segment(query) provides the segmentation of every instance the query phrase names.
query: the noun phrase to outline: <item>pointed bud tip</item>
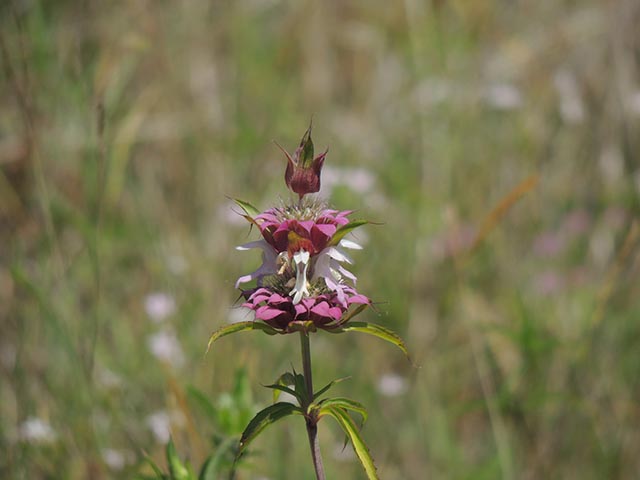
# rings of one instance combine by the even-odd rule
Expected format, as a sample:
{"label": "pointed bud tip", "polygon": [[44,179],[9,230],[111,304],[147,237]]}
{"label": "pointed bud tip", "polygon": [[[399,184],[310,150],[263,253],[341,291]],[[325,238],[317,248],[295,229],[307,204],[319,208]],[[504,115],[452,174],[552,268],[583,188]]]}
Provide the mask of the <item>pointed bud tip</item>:
{"label": "pointed bud tip", "polygon": [[312,124],[310,124],[293,156],[291,156],[281,147],[276,143],[286,155],[288,160],[285,175],[285,181],[287,187],[302,198],[306,194],[319,192],[320,188],[320,178],[323,165],[328,149],[324,152],[316,157],[314,157],[314,146],[311,138]]}

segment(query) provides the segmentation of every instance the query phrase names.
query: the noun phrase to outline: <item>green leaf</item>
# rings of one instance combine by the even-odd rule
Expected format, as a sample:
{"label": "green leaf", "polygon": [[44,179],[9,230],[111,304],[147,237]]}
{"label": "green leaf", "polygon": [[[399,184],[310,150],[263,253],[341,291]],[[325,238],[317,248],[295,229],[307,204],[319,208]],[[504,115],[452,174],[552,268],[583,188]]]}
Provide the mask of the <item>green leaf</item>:
{"label": "green leaf", "polygon": [[198,405],[200,409],[205,413],[209,420],[215,421],[217,417],[217,412],[215,407],[207,395],[193,385],[189,385],[186,389],[187,397],[194,403]]}
{"label": "green leaf", "polygon": [[336,230],[329,243],[329,246],[334,246],[338,244],[342,238],[352,231],[361,226],[372,223],[366,220],[354,220]]}
{"label": "green leaf", "polygon": [[171,478],[175,480],[189,480],[191,477],[190,473],[187,467],[181,461],[178,456],[172,438],[167,445],[166,450],[166,455],[169,466],[169,470],[171,475]]}
{"label": "green leaf", "polygon": [[231,198],[249,217],[253,218],[261,213],[258,209],[248,202],[235,198]]}
{"label": "green leaf", "polygon": [[303,374],[294,373],[294,384],[296,395],[296,397],[300,399],[300,405],[306,405],[312,401],[308,397],[305,380]]}
{"label": "green leaf", "polygon": [[218,339],[231,334],[244,331],[253,330],[260,330],[270,335],[274,335],[279,333],[276,329],[266,324],[259,321],[246,321],[244,322],[239,322],[224,326],[219,329],[212,334],[209,340],[207,348],[207,353],[210,349],[212,344]]}
{"label": "green leaf", "polygon": [[330,406],[326,408],[325,413],[333,417],[338,423],[347,435],[351,441],[355,452],[361,462],[369,480],[379,480],[374,462],[366,445],[363,440],[355,423],[346,410],[337,406]]}
{"label": "green leaf", "polygon": [[368,417],[368,413],[365,407],[360,403],[356,401],[346,398],[342,397],[337,397],[333,398],[328,398],[318,403],[320,407],[319,412],[320,417],[325,413],[325,409],[328,409],[336,407],[348,410],[354,411],[362,416],[362,422],[361,426],[365,423]]}
{"label": "green leaf", "polygon": [[278,399],[281,392],[285,392],[290,394],[296,397],[300,401],[296,392],[288,387],[295,384],[295,375],[289,372],[286,372],[278,378],[274,384],[264,386],[267,388],[273,389],[273,403],[276,403]]}
{"label": "green leaf", "polygon": [[352,377],[348,376],[342,378],[336,379],[330,382],[326,385],[316,392],[314,394],[314,400],[319,397],[324,393],[326,392],[336,384],[351,378]]}
{"label": "green leaf", "polygon": [[156,476],[155,478],[160,479],[168,479],[169,477],[162,472],[162,471],[149,455],[145,452],[144,457],[147,463],[150,465],[154,472]]}
{"label": "green leaf", "polygon": [[408,350],[402,338],[392,331],[379,325],[366,322],[351,322],[338,328],[332,329],[326,329],[324,330],[330,333],[340,333],[353,331],[365,333],[372,335],[387,341],[395,345],[402,350],[405,355],[410,358]]}
{"label": "green leaf", "polygon": [[236,458],[238,458],[240,455],[257,436],[268,426],[285,417],[294,414],[302,414],[300,408],[290,403],[282,402],[278,402],[264,409],[255,415],[255,416],[249,423],[242,434],[240,441],[240,447]]}
{"label": "green leaf", "polygon": [[251,408],[253,405],[253,399],[249,379],[245,368],[241,367],[236,370],[234,380],[234,385],[232,395],[235,405],[241,408]]}
{"label": "green leaf", "polygon": [[218,471],[218,464],[215,463],[214,458],[214,454],[213,456],[208,457],[203,465],[197,480],[216,480]]}
{"label": "green leaf", "polygon": [[207,459],[202,468],[199,475],[198,480],[216,480],[226,453],[232,450],[236,443],[234,438],[228,438],[218,446],[216,453],[212,455]]}
{"label": "green leaf", "polygon": [[269,388],[274,390],[273,395],[273,402],[276,403],[280,395],[280,392],[284,392],[296,397],[300,402],[300,398],[298,398],[298,394],[293,390],[287,386],[283,385],[273,384],[271,385],[265,385],[265,388]]}

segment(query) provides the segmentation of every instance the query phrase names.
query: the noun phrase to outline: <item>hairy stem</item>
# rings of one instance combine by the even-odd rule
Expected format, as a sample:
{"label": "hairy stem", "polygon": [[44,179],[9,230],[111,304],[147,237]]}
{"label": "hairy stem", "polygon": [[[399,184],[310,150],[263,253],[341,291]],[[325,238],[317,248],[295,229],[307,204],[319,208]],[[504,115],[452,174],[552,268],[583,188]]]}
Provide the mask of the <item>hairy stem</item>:
{"label": "hairy stem", "polygon": [[[317,480],[325,480],[324,470],[319,446],[319,442],[317,434],[317,420],[314,418],[306,418],[306,424],[311,452],[313,462]],[[310,346],[308,333],[300,332],[301,344],[301,349],[303,365],[303,372],[307,393],[308,403],[313,402],[313,389],[311,365]],[[305,409],[308,405],[303,406]]]}

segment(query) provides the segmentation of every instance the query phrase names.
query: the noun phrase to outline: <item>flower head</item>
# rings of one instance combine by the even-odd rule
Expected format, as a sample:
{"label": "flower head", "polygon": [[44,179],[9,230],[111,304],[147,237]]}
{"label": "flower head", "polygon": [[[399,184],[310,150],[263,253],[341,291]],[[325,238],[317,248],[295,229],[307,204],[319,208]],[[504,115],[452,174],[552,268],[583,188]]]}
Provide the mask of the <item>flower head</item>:
{"label": "flower head", "polygon": [[[240,250],[262,249],[262,265],[253,273],[241,276],[236,283],[246,301],[242,306],[254,310],[256,318],[285,333],[295,331],[303,322],[311,322],[315,327],[324,328],[338,327],[351,317],[351,311],[362,305],[369,305],[371,300],[355,291],[356,276],[342,265],[354,263],[345,250],[362,248],[357,243],[343,238],[346,232],[365,222],[350,222],[348,217],[351,212],[328,209],[324,204],[306,199],[293,205],[269,209],[248,219],[260,229],[263,239],[236,247]],[[255,287],[244,289],[243,285],[255,281]]]}
{"label": "flower head", "polygon": [[298,194],[300,199],[305,195],[311,193],[317,193],[320,189],[320,178],[322,169],[327,151],[314,158],[314,146],[311,137],[312,124],[310,125],[303,137],[298,147],[291,156],[284,148],[280,147],[283,152],[286,156],[288,161],[285,173],[285,181],[289,189]]}
{"label": "flower head", "polygon": [[242,292],[245,302],[242,306],[254,311],[256,320],[261,321],[282,333],[319,328],[330,329],[339,327],[372,302],[366,297],[355,290],[356,276],[343,266],[354,263],[345,250],[363,248],[354,242],[344,238],[346,234],[368,222],[349,220],[350,211],[341,211],[328,208],[324,202],[303,195],[319,190],[320,170],[324,161],[325,153],[314,160],[310,126],[292,158],[287,154],[289,162],[285,178],[287,185],[300,196],[297,201],[261,212],[246,202],[236,200],[237,205],[244,209],[244,217],[261,232],[262,239],[239,246],[238,250],[260,249],[262,253],[262,265],[253,272],[238,278],[236,285]]}

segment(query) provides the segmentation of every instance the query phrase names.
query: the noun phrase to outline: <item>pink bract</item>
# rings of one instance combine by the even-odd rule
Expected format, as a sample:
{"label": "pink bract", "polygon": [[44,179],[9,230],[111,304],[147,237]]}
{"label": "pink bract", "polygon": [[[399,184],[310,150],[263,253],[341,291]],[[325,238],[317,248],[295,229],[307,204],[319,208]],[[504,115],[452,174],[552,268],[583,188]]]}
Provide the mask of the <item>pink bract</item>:
{"label": "pink bract", "polygon": [[266,211],[254,218],[258,225],[264,239],[279,253],[287,251],[291,254],[301,249],[309,252],[312,256],[321,252],[328,244],[338,228],[349,223],[348,215],[353,212],[327,209],[322,211],[315,220],[301,220],[293,219],[281,220],[282,214],[277,207]]}
{"label": "pink bract", "polygon": [[242,306],[254,310],[256,320],[261,320],[286,334],[292,322],[312,321],[317,328],[328,328],[339,325],[342,317],[352,305],[368,305],[372,302],[365,296],[357,293],[353,288],[345,287],[346,299],[346,307],[341,303],[334,292],[303,298],[301,302],[295,305],[290,297],[285,297],[264,287],[242,292],[247,300]]}

